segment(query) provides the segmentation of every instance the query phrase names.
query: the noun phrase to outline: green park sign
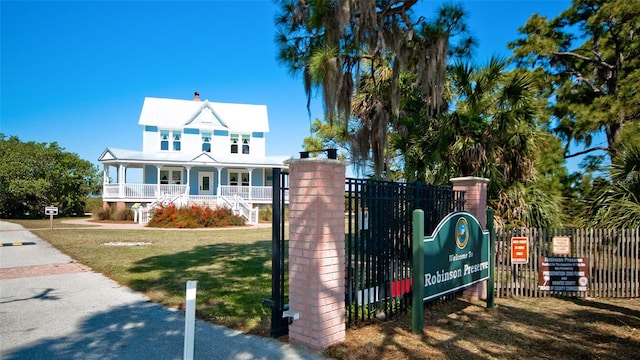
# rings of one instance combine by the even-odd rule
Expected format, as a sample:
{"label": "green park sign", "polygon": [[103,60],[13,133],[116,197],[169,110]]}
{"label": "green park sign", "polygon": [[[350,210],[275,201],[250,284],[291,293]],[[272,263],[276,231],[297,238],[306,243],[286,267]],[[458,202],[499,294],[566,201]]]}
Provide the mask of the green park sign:
{"label": "green park sign", "polygon": [[448,215],[438,225],[432,235],[424,237],[424,268],[425,266],[423,300],[429,300],[463,288],[489,278],[490,267],[489,258],[489,231],[483,230],[478,220],[472,214],[465,212],[456,212]]}
{"label": "green park sign", "polygon": [[[455,212],[448,215],[440,222],[431,236],[424,236],[424,210],[413,210],[413,232],[412,236],[413,256],[414,261],[412,281],[414,290],[412,298],[412,333],[417,334],[423,334],[424,312],[424,301],[440,297],[484,280],[488,280],[487,308],[493,307],[493,262],[492,258],[493,248],[490,238],[494,238],[492,226],[489,231],[483,230],[481,224],[472,214],[465,212]],[[487,210],[487,217],[490,227],[493,222],[493,210]]]}

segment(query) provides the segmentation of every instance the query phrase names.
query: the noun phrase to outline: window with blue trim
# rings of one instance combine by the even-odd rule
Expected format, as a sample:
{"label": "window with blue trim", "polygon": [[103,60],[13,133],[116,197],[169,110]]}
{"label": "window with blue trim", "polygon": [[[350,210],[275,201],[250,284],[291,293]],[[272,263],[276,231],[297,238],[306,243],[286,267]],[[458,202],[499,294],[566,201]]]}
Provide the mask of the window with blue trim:
{"label": "window with blue trim", "polygon": [[176,151],[180,151],[181,149],[181,132],[179,131],[173,131],[173,150]]}
{"label": "window with blue trim", "polygon": [[238,144],[239,138],[238,134],[231,134],[230,137],[231,145],[230,152],[233,154],[237,154],[238,152]]}
{"label": "window with blue trim", "polygon": [[211,152],[211,133],[207,133],[203,132],[202,135],[202,151],[205,152]]}
{"label": "window with blue trim", "polygon": [[168,151],[169,149],[169,131],[165,130],[162,130],[160,133],[160,139],[161,137],[160,146],[160,150],[164,151]]}

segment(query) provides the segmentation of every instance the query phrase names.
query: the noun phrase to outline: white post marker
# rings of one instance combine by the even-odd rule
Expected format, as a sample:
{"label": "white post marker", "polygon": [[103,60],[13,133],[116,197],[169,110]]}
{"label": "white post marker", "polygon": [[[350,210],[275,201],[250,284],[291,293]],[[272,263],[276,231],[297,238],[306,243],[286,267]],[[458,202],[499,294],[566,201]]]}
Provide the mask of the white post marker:
{"label": "white post marker", "polygon": [[45,207],[45,215],[49,215],[50,221],[50,230],[53,230],[53,217],[54,215],[58,215],[58,208],[53,206],[49,206]]}
{"label": "white post marker", "polygon": [[196,295],[197,281],[188,281],[186,285],[186,300],[185,323],[185,330],[184,351],[183,360],[193,360],[194,356],[194,346],[195,324],[195,307]]}

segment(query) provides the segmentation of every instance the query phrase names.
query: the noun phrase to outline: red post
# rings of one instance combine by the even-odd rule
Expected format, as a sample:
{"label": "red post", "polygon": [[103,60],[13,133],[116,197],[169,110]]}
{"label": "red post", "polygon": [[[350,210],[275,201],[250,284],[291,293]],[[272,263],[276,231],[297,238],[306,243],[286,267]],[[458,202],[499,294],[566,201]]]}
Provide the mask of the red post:
{"label": "red post", "polygon": [[307,158],[296,160],[290,160],[289,167],[290,206],[289,211],[289,296],[290,314],[297,317],[289,327],[289,339],[315,350],[322,350],[335,343],[345,341],[345,306],[344,302],[345,282],[345,237],[344,195],[345,165],[341,161],[329,159]]}

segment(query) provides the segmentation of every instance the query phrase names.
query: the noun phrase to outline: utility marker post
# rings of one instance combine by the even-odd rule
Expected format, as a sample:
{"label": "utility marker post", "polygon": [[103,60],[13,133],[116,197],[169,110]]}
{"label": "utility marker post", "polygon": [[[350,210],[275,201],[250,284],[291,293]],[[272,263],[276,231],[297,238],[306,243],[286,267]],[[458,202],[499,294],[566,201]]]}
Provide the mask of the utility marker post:
{"label": "utility marker post", "polygon": [[183,360],[193,360],[194,356],[194,346],[195,324],[195,305],[196,297],[197,281],[188,281],[186,285],[186,300],[185,323],[185,332],[184,349]]}
{"label": "utility marker post", "polygon": [[423,334],[424,314],[424,302],[423,298],[424,284],[424,223],[424,210],[413,210],[412,237],[413,255],[412,304],[412,333],[421,335]]}

